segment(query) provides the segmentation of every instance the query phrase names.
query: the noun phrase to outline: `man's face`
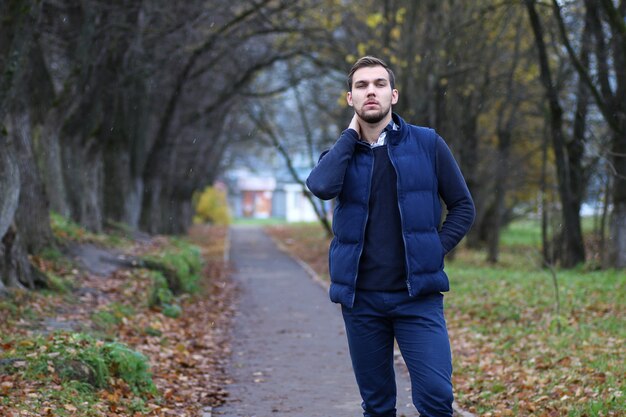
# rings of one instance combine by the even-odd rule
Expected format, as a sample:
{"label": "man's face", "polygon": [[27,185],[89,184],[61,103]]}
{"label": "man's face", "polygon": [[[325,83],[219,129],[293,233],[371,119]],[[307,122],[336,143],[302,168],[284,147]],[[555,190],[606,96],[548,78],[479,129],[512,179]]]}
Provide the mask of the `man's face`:
{"label": "man's face", "polygon": [[353,74],[352,83],[352,91],[347,93],[347,101],[350,106],[353,107],[356,113],[363,121],[374,124],[380,122],[390,113],[392,105],[397,103],[398,99],[398,91],[391,88],[387,70],[381,66],[376,66],[372,67],[364,67],[359,69]]}

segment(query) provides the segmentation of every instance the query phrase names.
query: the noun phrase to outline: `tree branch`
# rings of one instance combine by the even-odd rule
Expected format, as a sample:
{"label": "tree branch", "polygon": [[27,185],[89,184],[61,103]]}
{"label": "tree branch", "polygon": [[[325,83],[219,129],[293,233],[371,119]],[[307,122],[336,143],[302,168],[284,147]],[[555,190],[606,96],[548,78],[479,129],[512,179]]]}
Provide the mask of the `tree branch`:
{"label": "tree branch", "polygon": [[561,8],[557,0],[552,0],[554,14],[563,43],[574,66],[580,77],[584,80],[592,94],[597,106],[612,130],[619,132],[621,131],[619,124],[608,108],[608,104],[604,99],[596,87],[590,75],[586,70],[574,51],[568,38],[561,12]]}

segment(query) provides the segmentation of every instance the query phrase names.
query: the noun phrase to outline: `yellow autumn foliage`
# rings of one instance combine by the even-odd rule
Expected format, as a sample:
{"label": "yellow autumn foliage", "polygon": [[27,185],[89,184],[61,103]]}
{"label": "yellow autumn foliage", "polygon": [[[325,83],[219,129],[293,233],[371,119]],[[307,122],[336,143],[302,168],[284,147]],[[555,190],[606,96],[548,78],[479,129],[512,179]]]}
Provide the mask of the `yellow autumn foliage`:
{"label": "yellow autumn foliage", "polygon": [[228,225],[231,221],[231,217],[228,205],[225,191],[211,186],[205,188],[203,192],[197,198],[195,207],[196,211],[194,218],[194,223],[209,223],[219,225]]}
{"label": "yellow autumn foliage", "polygon": [[375,28],[384,22],[384,18],[382,14],[383,13],[372,13],[367,16],[366,21],[367,26],[373,29]]}

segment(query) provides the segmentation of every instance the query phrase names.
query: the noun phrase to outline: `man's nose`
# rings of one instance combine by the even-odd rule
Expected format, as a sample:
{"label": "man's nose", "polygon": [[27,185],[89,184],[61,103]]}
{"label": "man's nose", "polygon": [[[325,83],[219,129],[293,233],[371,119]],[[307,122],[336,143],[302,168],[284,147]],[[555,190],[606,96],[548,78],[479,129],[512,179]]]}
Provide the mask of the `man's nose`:
{"label": "man's nose", "polygon": [[368,85],[366,92],[368,96],[371,95],[375,94],[375,92],[376,90],[374,85],[373,84],[369,84],[371,85]]}

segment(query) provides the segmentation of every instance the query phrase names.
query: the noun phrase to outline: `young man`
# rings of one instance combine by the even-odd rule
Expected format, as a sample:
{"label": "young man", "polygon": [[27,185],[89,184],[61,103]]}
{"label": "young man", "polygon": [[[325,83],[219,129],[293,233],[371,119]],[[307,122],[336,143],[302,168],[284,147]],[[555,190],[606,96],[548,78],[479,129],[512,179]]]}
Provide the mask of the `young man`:
{"label": "young man", "polygon": [[[414,405],[423,417],[451,417],[453,412],[452,371],[450,347],[443,310],[443,293],[449,289],[448,279],[443,270],[443,256],[455,247],[467,232],[474,220],[475,209],[464,179],[447,145],[433,130],[408,124],[390,109],[398,100],[393,73],[382,60],[367,56],[356,61],[349,74],[347,100],[355,113],[348,127],[333,146],[323,153],[306,181],[311,192],[323,200],[338,198],[333,221],[334,238],[329,251],[331,283],[330,300],[341,304],[353,367],[362,398],[365,417],[396,417],[396,389],[393,365],[393,350],[395,337],[410,373]],[[440,226],[442,210],[440,196],[448,211],[445,222]]]}

